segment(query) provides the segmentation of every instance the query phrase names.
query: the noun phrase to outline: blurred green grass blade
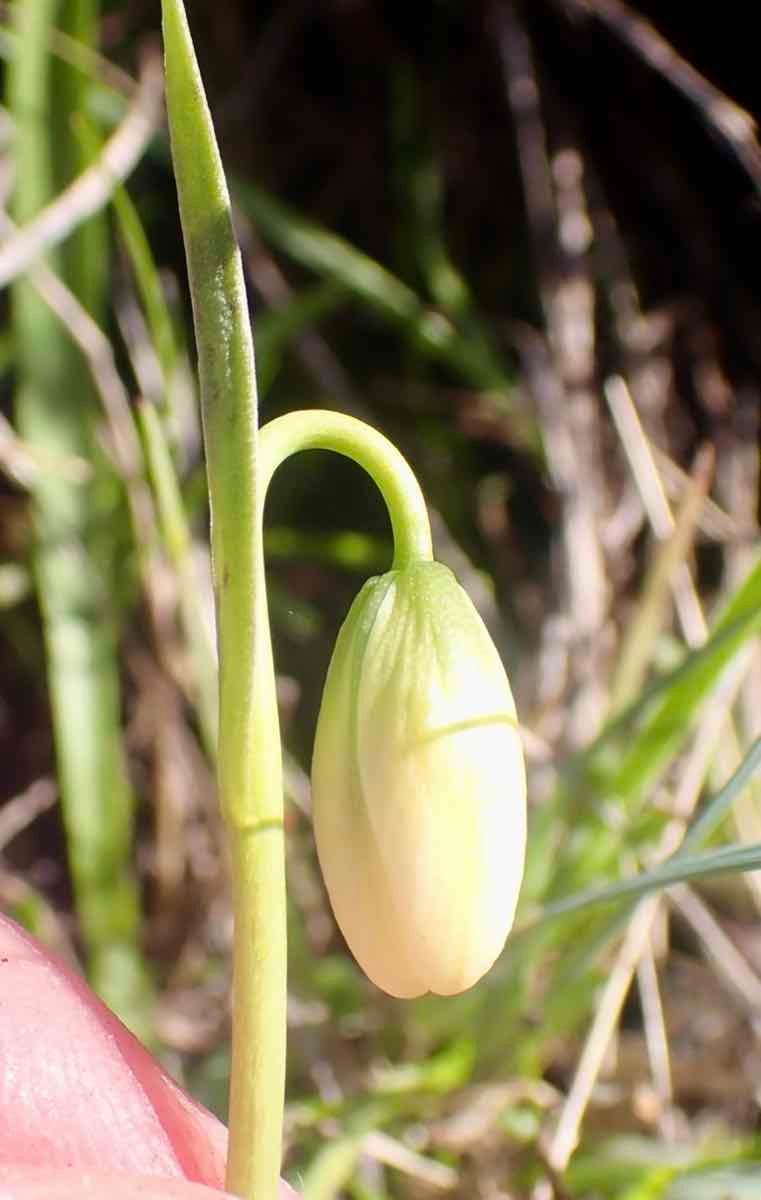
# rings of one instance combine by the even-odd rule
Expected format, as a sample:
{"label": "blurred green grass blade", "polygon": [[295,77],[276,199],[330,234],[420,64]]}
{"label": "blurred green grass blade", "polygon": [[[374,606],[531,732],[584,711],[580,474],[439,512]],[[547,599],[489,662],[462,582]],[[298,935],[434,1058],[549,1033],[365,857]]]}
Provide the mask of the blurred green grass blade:
{"label": "blurred green grass blade", "polygon": [[393,1118],[395,1106],[385,1097],[369,1097],[363,1100],[355,1098],[345,1117],[346,1125],[338,1136],[327,1142],[315,1155],[299,1183],[299,1192],[304,1200],[332,1200],[340,1196],[353,1175],[362,1150],[363,1139],[368,1132],[382,1128],[384,1124]]}
{"label": "blurred green grass blade", "polygon": [[448,365],[464,382],[474,387],[502,392],[508,401],[514,380],[509,368],[485,353],[483,346],[460,331],[449,317],[428,307],[413,290],[380,264],[341,237],[302,218],[255,185],[238,181],[235,191],[238,202],[265,238],[299,264],[338,284],[402,330],[414,345],[432,359]]}
{"label": "blurred green grass blade", "polygon": [[143,443],[149,479],[155,500],[162,539],[177,576],[181,620],[192,663],[196,707],[203,744],[210,761],[215,761],[218,735],[218,673],[216,655],[204,611],[192,553],[192,545],[179,482],[161,417],[154,405],[144,399],[137,407],[137,419]]}
{"label": "blurred green grass blade", "polygon": [[332,1139],[318,1152],[299,1183],[300,1192],[304,1200],[333,1200],[341,1194],[354,1172],[362,1150],[363,1134],[352,1134]]}
{"label": "blurred green grass blade", "polygon": [[564,1173],[564,1180],[573,1196],[585,1197],[592,1195],[611,1197],[620,1200],[631,1194],[635,1195],[639,1187],[655,1187],[654,1197],[662,1197],[666,1187],[677,1173],[694,1166],[701,1161],[702,1149],[688,1143],[664,1143],[656,1139],[631,1135],[611,1136],[580,1147]]}
{"label": "blurred green grass blade", "polygon": [[[114,192],[113,201],[121,236],[129,257],[154,348],[163,372],[167,399],[170,395],[172,376],[179,355],[171,315],[164,294],[156,264],[138,212],[125,187],[119,187]],[[344,303],[348,295],[346,288],[329,280],[307,287],[280,307],[262,310],[257,317],[256,361],[258,386],[261,393],[265,393],[278,374],[289,343],[306,328],[335,311]]]}
{"label": "blurred green grass blade", "polygon": [[393,556],[393,548],[389,540],[376,537],[357,530],[348,530],[333,532],[302,530],[291,527],[269,527],[265,530],[264,542],[267,559],[304,559],[337,567],[353,572],[369,574],[379,573],[386,569]]}
{"label": "blurred green grass blade", "polygon": [[[704,646],[689,653],[678,668],[649,686],[629,709],[613,719],[590,746],[567,763],[554,794],[532,819],[522,897],[523,905],[537,904],[545,894],[582,887],[585,875],[611,873],[616,866],[620,837],[603,821],[600,805],[613,803],[624,809],[629,821],[637,814],[643,816],[646,788],[686,742],[701,707],[736,654],[761,631],[761,563],[759,559],[722,609]],[[565,831],[572,826],[574,835],[569,839]]]}
{"label": "blurred green grass blade", "polygon": [[[337,235],[303,219],[255,185],[239,182],[235,189],[243,210],[249,215],[263,235],[301,265],[346,287],[352,295],[357,296],[396,322],[411,328],[419,323],[426,309],[414,291],[379,264]],[[434,351],[451,335],[446,329],[443,334],[432,337],[424,331],[419,338],[424,344],[430,337],[430,346]]]}
{"label": "blurred green grass blade", "polygon": [[613,1136],[581,1146],[564,1173],[564,1181],[573,1196],[586,1199],[589,1195],[610,1197],[614,1200],[706,1200],[744,1200],[761,1195],[758,1137],[734,1138],[710,1127],[696,1140],[666,1142],[633,1134]]}
{"label": "blurred green grass blade", "polygon": [[[92,484],[76,484],[51,472],[41,473],[33,487],[36,534],[35,569],[48,658],[48,675],[63,814],[76,901],[94,986],[132,1027],[148,1033],[148,985],[138,945],[139,906],[137,891],[129,871],[132,828],[132,800],[127,780],[120,728],[120,691],[113,596],[112,545],[117,486],[96,450],[94,435],[95,402],[84,362],[53,314],[23,278],[12,288],[12,318],[17,347],[18,382],[15,409],[21,436],[46,453],[82,458],[97,465]],[[83,105],[87,78],[60,63],[52,72],[47,46],[54,15],[79,38],[94,40],[97,5],[86,0],[69,0],[63,5],[45,1],[13,6],[19,45],[8,80],[10,105],[16,128],[16,184],[13,213],[22,224],[34,216],[77,169],[80,154],[68,121]],[[98,312],[104,300],[107,264],[101,224],[84,225],[50,261],[90,312]]]}
{"label": "blurred green grass blade", "polygon": [[622,742],[623,753],[610,781],[611,791],[624,798],[631,798],[641,794],[643,788],[668,759],[675,754],[684,740],[703,701],[717,683],[721,673],[744,644],[761,632],[761,560],[759,560],[728,602],[713,625],[710,639],[701,649],[690,654],[683,667],[674,676],[671,683],[647,714],[644,721],[628,744]]}
{"label": "blurred green grass blade", "polygon": [[4,375],[15,362],[15,346],[13,337],[11,331],[5,330],[0,333],[0,376]]}
{"label": "blurred green grass blade", "polygon": [[[46,47],[49,54],[76,69],[94,84],[93,94],[89,97],[90,103],[99,103],[109,97],[108,111],[113,117],[113,123],[117,123],[126,106],[125,93],[130,92],[133,82],[131,76],[100,54],[94,43],[86,41],[66,31],[63,20],[59,20],[56,12],[46,34]],[[12,11],[15,5],[11,3],[2,3],[0,11],[9,23],[5,25],[0,24],[0,58],[10,63],[17,58],[21,41],[18,25]]]}
{"label": "blurred green grass blade", "polygon": [[641,690],[652,662],[653,653],[664,626],[665,619],[671,607],[672,582],[680,566],[687,559],[695,538],[698,522],[712,477],[713,454],[705,451],[696,461],[676,517],[672,535],[656,545],[631,621],[625,630],[610,687],[610,710],[615,714],[633,701]]}
{"label": "blurred green grass blade", "polygon": [[478,317],[468,283],[453,261],[447,245],[445,213],[445,198],[442,172],[431,144],[421,114],[421,87],[415,70],[409,62],[403,60],[392,67],[392,132],[394,144],[393,161],[398,193],[399,225],[401,232],[402,273],[412,280],[417,274],[430,300],[455,322],[461,335],[468,339],[473,351],[496,379],[504,377],[505,372],[488,331]]}
{"label": "blurred green grass blade", "polygon": [[403,243],[400,249],[403,261],[416,269],[431,300],[453,316],[468,317],[473,306],[468,284],[453,263],[447,248],[444,230],[444,198],[441,172],[428,140],[421,112],[421,89],[416,70],[408,60],[402,59],[392,64],[391,128],[393,144],[393,162]]}
{"label": "blurred green grass blade", "polygon": [[618,1200],[663,1200],[667,1187],[674,1177],[675,1169],[666,1165],[661,1167],[654,1167],[646,1171],[643,1178],[637,1183],[626,1187]]}
{"label": "blurred green grass blade", "polygon": [[671,1183],[664,1193],[664,1200],[757,1200],[761,1195],[761,1164],[757,1163],[740,1163],[702,1168],[685,1174]]}
{"label": "blurred green grass blade", "polygon": [[[679,668],[649,688],[630,709],[612,722],[590,748],[570,763],[555,794],[540,812],[529,839],[524,904],[536,903],[548,891],[554,894],[583,887],[588,880],[614,874],[620,857],[621,837],[605,818],[600,805],[614,803],[625,811],[629,823],[628,848],[633,852],[654,842],[658,831],[658,812],[646,808],[646,789],[671,758],[682,748],[705,699],[709,696],[734,656],[761,630],[761,559],[724,606],[704,647],[690,653]],[[572,956],[580,961],[585,953],[580,942]],[[570,826],[574,829],[571,840],[563,833]],[[590,944],[598,945],[598,937],[593,933]]]}
{"label": "blurred green grass blade", "polygon": [[697,854],[693,849],[704,843],[718,827],[739,795],[761,768],[761,737],[755,743],[741,765],[715,797],[707,803],[703,811],[687,832],[680,847],[668,860],[651,870],[604,887],[590,889],[548,904],[534,920],[528,922],[524,928],[528,929],[589,908],[602,906],[623,899],[632,899],[675,883],[726,873],[756,869],[761,863],[761,844],[742,846],[730,845]]}
{"label": "blurred green grass blade", "polygon": [[172,415],[171,397],[174,372],[179,360],[179,351],[172,318],[156,263],[138,211],[123,185],[114,191],[113,203],[120,234],[131,265],[152,346],[160,368],[163,384],[163,394],[154,398],[144,397],[135,409],[142,442],[149,481],[154,497],[162,540],[177,577],[181,621],[192,664],[194,703],[198,718],[202,743],[211,762],[216,760],[218,729],[218,672],[216,654],[204,612],[192,554],[192,541],[179,479],[167,433],[167,421]]}
{"label": "blurred green grass blade", "polygon": [[142,303],[153,346],[162,370],[165,388],[164,402],[169,407],[172,377],[178,358],[178,350],[172,318],[164,293],[159,273],[140,216],[125,187],[120,185],[114,191],[112,200],[120,234],[129,258],[138,292]]}
{"label": "blurred green grass blade", "polygon": [[261,394],[265,394],[278,374],[289,343],[308,327],[318,323],[322,318],[338,310],[347,300],[349,293],[344,286],[331,278],[305,288],[299,293],[292,294],[282,306],[262,310],[257,316],[256,338],[257,376]]}
{"label": "blurred green grass blade", "polygon": [[[54,180],[58,189],[67,186],[90,165],[96,153],[96,148],[87,148],[76,135],[74,122],[81,119],[86,107],[90,83],[88,77],[70,64],[50,56],[48,60],[54,101],[51,132],[51,150]],[[108,284],[108,229],[102,212],[74,228],[61,246],[59,256],[62,277],[80,302],[93,317],[102,316]],[[92,47],[96,44],[99,0],[59,0],[57,19],[60,29],[77,44]],[[80,355],[76,355],[84,376],[85,367]]]}
{"label": "blurred green grass blade", "polygon": [[591,908],[596,908],[625,899],[635,899],[654,891],[679,883],[715,877],[720,875],[757,870],[761,865],[761,842],[748,845],[732,844],[715,849],[668,860],[658,867],[606,887],[587,891],[549,904],[539,920],[550,921]]}
{"label": "blurred green grass blade", "polygon": [[674,857],[681,857],[692,852],[696,848],[704,845],[719,828],[738,796],[756,774],[761,766],[761,737],[751,747],[745,758],[729,780],[713,798],[706,803],[689,826],[681,843]]}
{"label": "blurred green grass blade", "polygon": [[186,518],[179,480],[176,473],[162,419],[155,405],[147,400],[141,398],[136,407],[137,421],[142,437],[149,477],[156,502],[162,539],[170,557],[180,573],[184,572],[188,565],[191,548],[191,537]]}
{"label": "blurred green grass blade", "polygon": [[432,1053],[420,1061],[378,1067],[375,1086],[377,1093],[389,1092],[396,1094],[419,1091],[436,1092],[440,1094],[449,1094],[468,1080],[474,1060],[475,1048],[472,1038],[462,1035],[443,1048]]}

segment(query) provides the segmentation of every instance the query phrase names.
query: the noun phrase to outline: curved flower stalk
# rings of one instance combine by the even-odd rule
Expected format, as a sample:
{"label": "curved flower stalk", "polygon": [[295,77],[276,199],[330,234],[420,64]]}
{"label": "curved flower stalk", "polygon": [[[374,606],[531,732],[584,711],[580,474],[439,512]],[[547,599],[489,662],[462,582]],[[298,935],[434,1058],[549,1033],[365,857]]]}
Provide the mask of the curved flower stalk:
{"label": "curved flower stalk", "polygon": [[334,912],[350,947],[370,979],[393,996],[412,997],[430,991],[448,996],[470,987],[488,970],[502,949],[513,920],[523,869],[525,845],[525,772],[511,689],[495,646],[469,598],[446,566],[424,560],[369,581],[356,599],[341,630],[330,667],[316,734],[312,774],[314,823],[319,857]]}
{"label": "curved flower stalk", "polygon": [[326,683],[316,734],[312,773],[314,824],[319,858],[336,918],[357,961],[376,984],[396,997],[414,997],[429,991],[450,995],[471,986],[488,970],[503,947],[514,916],[523,869],[525,846],[525,773],[513,698],[501,659],[477,611],[448,568],[433,561],[427,512],[417,481],[405,460],[381,434],[360,422],[337,413],[314,410],[281,417],[259,431],[262,521],[265,490],[277,466],[295,450],[323,447],[348,455],[369,471],[386,499],[394,533],[394,569],[366,584],[355,601],[339,635]]}

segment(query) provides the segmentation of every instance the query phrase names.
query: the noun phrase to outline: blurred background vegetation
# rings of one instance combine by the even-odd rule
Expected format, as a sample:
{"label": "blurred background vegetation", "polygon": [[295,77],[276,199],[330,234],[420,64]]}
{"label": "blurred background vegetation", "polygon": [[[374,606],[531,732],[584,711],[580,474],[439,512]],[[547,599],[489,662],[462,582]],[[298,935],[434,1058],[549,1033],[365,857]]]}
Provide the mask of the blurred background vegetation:
{"label": "blurred background vegetation", "polygon": [[[729,1199],[761,1196],[758,1081],[761,1064],[761,874],[761,779],[754,780],[761,724],[759,514],[759,372],[761,368],[761,156],[753,123],[761,108],[747,5],[701,7],[605,0],[439,0],[403,5],[368,0],[189,1],[188,11],[232,188],[254,318],[263,419],[304,406],[336,407],[371,420],[408,454],[430,503],[437,550],[471,593],[504,655],[519,703],[529,767],[532,831],[518,931],[489,978],[463,998],[400,1003],[378,994],[349,960],[327,905],[310,834],[308,764],[321,687],[336,631],[360,583],[390,561],[390,533],[380,500],[358,469],[329,455],[300,455],[275,479],[268,508],[269,582],[287,768],[290,911],[290,1042],[286,1168],[307,1197]],[[198,1097],[225,1116],[231,901],[213,783],[216,705],[206,502],[186,275],[160,95],[159,5],[143,0],[19,0],[0,6],[4,99],[0,117],[0,905],[89,972],[94,984]],[[648,870],[669,889],[635,894],[617,882]]]}

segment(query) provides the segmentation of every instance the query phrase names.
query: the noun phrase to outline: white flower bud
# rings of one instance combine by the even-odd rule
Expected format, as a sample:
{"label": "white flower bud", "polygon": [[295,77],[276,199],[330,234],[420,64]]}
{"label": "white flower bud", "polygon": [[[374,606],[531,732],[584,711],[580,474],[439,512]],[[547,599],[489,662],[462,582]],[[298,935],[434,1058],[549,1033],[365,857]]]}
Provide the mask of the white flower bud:
{"label": "white flower bud", "polygon": [[479,980],[499,955],[513,921],[523,869],[525,846],[525,771],[512,694],[499,654],[470,600],[447,567],[431,562],[418,562],[369,581],[357,597],[340,632],[327,679],[316,734],[313,764],[313,811],[318,854],[335,916],[353,953],[373,983],[396,997],[458,993]]}

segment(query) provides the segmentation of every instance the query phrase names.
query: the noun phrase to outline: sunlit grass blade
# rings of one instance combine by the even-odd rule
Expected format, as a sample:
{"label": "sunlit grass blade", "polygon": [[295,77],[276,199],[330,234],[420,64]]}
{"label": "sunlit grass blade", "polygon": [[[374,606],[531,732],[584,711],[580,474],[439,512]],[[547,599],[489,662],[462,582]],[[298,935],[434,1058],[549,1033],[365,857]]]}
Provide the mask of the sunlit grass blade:
{"label": "sunlit grass blade", "polygon": [[318,1152],[300,1182],[300,1189],[304,1200],[335,1200],[352,1178],[362,1150],[363,1134],[348,1134],[333,1139]]}
{"label": "sunlit grass blade", "polygon": [[760,1147],[757,1137],[731,1138],[720,1129],[709,1129],[694,1139],[666,1141],[634,1134],[613,1136],[592,1141],[577,1152],[563,1178],[572,1195],[582,1198],[593,1194],[623,1200],[747,1200],[756,1195],[759,1179],[758,1159]]}
{"label": "sunlit grass blade", "polygon": [[669,859],[650,870],[604,887],[593,888],[548,904],[534,920],[528,922],[524,928],[530,929],[534,923],[546,923],[563,916],[626,899],[632,899],[676,883],[728,873],[757,869],[761,862],[761,844],[745,846],[730,845],[698,853],[695,848],[704,844],[721,823],[739,795],[761,768],[761,740],[759,738],[736,772],[718,794],[709,801],[700,815],[687,832],[680,847]]}
{"label": "sunlit grass blade", "polygon": [[761,765],[761,738],[752,745],[745,758],[722,789],[711,799],[707,801],[688,828],[676,853],[678,857],[692,853],[693,849],[705,845],[718,829],[743,790],[757,774]]}
{"label": "sunlit grass blade", "polygon": [[616,794],[624,797],[637,795],[666,760],[677,751],[692,723],[700,705],[713,688],[722,672],[742,646],[761,631],[761,559],[725,605],[712,626],[710,640],[698,651],[692,652],[668,689],[658,699],[626,749],[613,775],[611,785]]}
{"label": "sunlit grass blade", "polygon": [[120,235],[126,249],[144,311],[153,347],[162,371],[165,390],[164,404],[168,405],[171,389],[173,372],[178,358],[178,348],[171,315],[150,245],[138,212],[125,187],[117,187],[114,192],[112,200]]}
{"label": "sunlit grass blade", "polygon": [[662,889],[678,883],[758,869],[761,864],[761,844],[743,845],[730,844],[716,849],[673,858],[653,869],[602,888],[590,890],[549,904],[540,919],[549,921],[590,908],[598,908],[623,899],[635,899],[652,891]]}
{"label": "sunlit grass blade", "polygon": [[631,622],[625,631],[610,687],[610,709],[614,714],[636,699],[645,682],[658,638],[661,634],[669,607],[672,584],[680,567],[688,556],[694,540],[698,521],[712,477],[713,453],[706,450],[696,461],[687,491],[676,518],[672,535],[656,546]]}
{"label": "sunlit grass blade", "polygon": [[757,1163],[748,1162],[719,1166],[706,1167],[686,1174],[674,1180],[664,1193],[664,1200],[755,1200],[761,1193],[761,1169]]}
{"label": "sunlit grass blade", "polygon": [[[146,1033],[148,1028],[146,976],[138,945],[139,901],[131,873],[132,799],[127,779],[120,727],[120,698],[113,568],[114,509],[119,500],[118,484],[96,448],[94,429],[96,406],[84,362],[55,317],[25,279],[13,285],[12,303],[18,372],[16,412],[20,435],[44,452],[91,461],[96,471],[90,483],[76,483],[52,472],[40,473],[34,487],[36,533],[35,570],[48,658],[48,674],[63,815],[77,906],[94,985],[126,1020]],[[54,15],[80,40],[93,42],[98,6],[83,1],[62,6],[46,3],[14,6],[19,49],[9,74],[9,97],[16,130],[16,185],[13,211],[21,222],[31,219],[81,165],[79,145],[69,123],[84,101],[87,77],[59,62],[54,72],[46,49]],[[89,312],[101,311],[104,302],[107,264],[102,223],[93,220],[78,230],[52,262]]]}
{"label": "sunlit grass blade", "polygon": [[[555,894],[582,886],[586,876],[610,874],[616,864],[621,836],[600,818],[600,803],[613,803],[620,806],[628,821],[649,815],[645,808],[646,788],[676,753],[684,746],[701,707],[736,654],[761,631],[761,564],[759,560],[722,609],[704,646],[688,653],[682,665],[645,689],[627,710],[610,722],[591,746],[571,760],[562,773],[555,795],[538,811],[529,840],[523,900],[526,905],[537,903],[548,890]],[[555,850],[564,843],[564,830],[574,825],[572,853]]]}
{"label": "sunlit grass blade", "polygon": [[[522,912],[528,913],[546,897],[553,898],[543,912],[554,913],[554,904],[569,905],[563,923],[555,926],[550,919],[540,928],[525,931],[531,940],[525,955],[520,956],[523,970],[533,971],[550,953],[552,965],[544,1014],[547,1028],[557,1033],[571,1029],[577,1016],[583,1018],[583,997],[594,994],[596,964],[603,949],[626,923],[633,899],[657,886],[679,881],[680,868],[667,864],[664,875],[640,886],[630,881],[611,882],[620,871],[623,856],[632,861],[656,847],[665,816],[647,802],[647,789],[685,744],[699,712],[734,657],[761,630],[761,564],[756,564],[723,608],[704,647],[688,654],[682,666],[650,687],[562,772],[556,793],[539,810],[529,839]],[[711,852],[693,865],[697,878],[723,871],[752,870],[755,850],[735,846],[725,858],[712,858]],[[625,888],[618,899],[630,901],[614,911],[587,901],[601,894],[608,886]],[[576,1011],[567,999],[573,993],[582,999]],[[746,762],[729,789],[743,780]],[[721,811],[722,799],[718,796],[712,813]],[[578,930],[569,942],[568,928]],[[584,895],[583,904],[571,899]]]}
{"label": "sunlit grass blade", "polygon": [[148,473],[155,500],[162,540],[177,577],[181,620],[192,664],[194,698],[204,747],[211,762],[216,760],[218,732],[218,673],[216,656],[203,606],[192,550],[191,536],[187,521],[179,482],[161,418],[155,406],[143,400],[137,407],[137,418],[143,441]]}
{"label": "sunlit grass blade", "polygon": [[[549,915],[546,922],[539,916],[536,924],[526,929],[529,938],[539,937],[541,946],[543,930],[553,944],[568,937],[568,921],[579,916],[578,934],[558,961],[545,1014],[548,1025],[571,1028],[573,1018],[565,999],[571,990],[589,994],[591,987],[590,972],[594,972],[602,951],[627,924],[636,900],[650,891],[678,882],[682,866],[689,861],[696,879],[722,873],[734,873],[752,869],[757,846],[726,847],[726,857],[714,857],[718,852],[709,851],[694,862],[690,853],[710,838],[758,771],[760,755],[757,742],[745,760],[720,791],[704,808],[689,830],[674,855],[658,867],[666,873],[652,881],[650,872],[608,885],[613,889],[625,889],[608,904],[607,899],[597,905],[597,898],[602,892],[608,893],[609,886],[593,884],[569,896],[553,902],[542,911]],[[556,904],[565,910],[563,914],[567,919],[556,923],[552,915]]]}

